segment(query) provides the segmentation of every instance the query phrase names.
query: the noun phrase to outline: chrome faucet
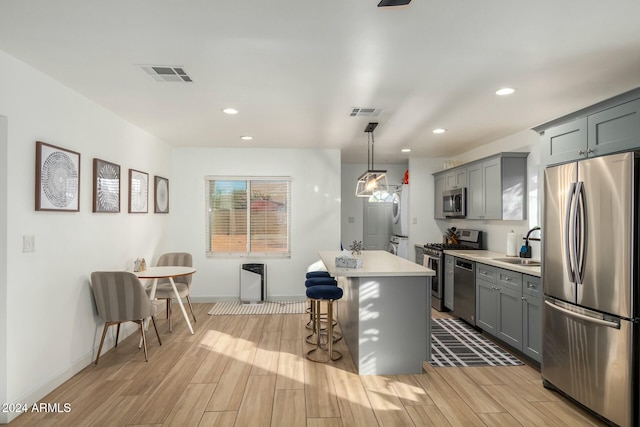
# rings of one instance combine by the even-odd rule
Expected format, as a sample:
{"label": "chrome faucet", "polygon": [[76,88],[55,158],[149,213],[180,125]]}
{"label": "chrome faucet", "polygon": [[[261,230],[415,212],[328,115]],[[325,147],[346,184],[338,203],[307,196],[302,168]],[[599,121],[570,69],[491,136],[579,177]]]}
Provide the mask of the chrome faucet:
{"label": "chrome faucet", "polygon": [[527,232],[524,245],[522,246],[521,247],[519,256],[522,258],[531,258],[531,247],[529,244],[529,238],[531,233],[537,230],[538,230],[542,229],[538,226],[535,226]]}

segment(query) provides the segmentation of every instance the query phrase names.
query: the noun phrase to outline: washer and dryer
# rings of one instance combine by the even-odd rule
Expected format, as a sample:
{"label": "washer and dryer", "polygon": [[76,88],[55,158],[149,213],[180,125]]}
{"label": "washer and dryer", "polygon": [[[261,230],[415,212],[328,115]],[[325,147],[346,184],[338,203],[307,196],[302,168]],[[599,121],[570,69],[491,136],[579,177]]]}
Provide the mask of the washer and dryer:
{"label": "washer and dryer", "polygon": [[403,237],[408,237],[408,224],[409,204],[408,199],[409,195],[408,184],[403,184],[397,191],[393,193],[392,210],[392,235]]}
{"label": "washer and dryer", "polygon": [[403,237],[391,235],[390,242],[389,251],[391,254],[399,256],[406,259],[408,258],[408,237]]}
{"label": "washer and dryer", "polygon": [[392,212],[392,235],[390,239],[390,243],[389,252],[400,257],[407,259],[409,255],[408,244],[408,227],[409,205],[408,199],[409,193],[408,184],[403,184],[397,191],[393,193]]}

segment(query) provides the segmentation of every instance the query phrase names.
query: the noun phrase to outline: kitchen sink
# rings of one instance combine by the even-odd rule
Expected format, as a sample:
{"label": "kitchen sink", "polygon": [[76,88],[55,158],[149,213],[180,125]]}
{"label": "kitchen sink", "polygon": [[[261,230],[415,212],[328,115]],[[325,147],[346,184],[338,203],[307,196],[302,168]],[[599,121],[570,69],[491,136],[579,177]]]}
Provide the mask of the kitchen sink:
{"label": "kitchen sink", "polygon": [[539,266],[541,265],[541,261],[527,258],[493,258],[494,261],[498,261],[513,264],[525,266]]}

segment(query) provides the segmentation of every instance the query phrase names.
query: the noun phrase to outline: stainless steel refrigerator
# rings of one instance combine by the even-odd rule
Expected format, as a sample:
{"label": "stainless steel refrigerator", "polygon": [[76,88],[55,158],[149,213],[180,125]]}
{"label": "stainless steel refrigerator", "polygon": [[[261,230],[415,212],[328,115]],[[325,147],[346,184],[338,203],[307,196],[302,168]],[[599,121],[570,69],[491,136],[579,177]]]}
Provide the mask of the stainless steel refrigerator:
{"label": "stainless steel refrigerator", "polygon": [[595,158],[547,168],[544,173],[543,264],[542,274],[544,293],[542,378],[545,386],[557,389],[603,417],[621,426],[638,425],[638,345],[638,257],[638,156],[631,152]]}

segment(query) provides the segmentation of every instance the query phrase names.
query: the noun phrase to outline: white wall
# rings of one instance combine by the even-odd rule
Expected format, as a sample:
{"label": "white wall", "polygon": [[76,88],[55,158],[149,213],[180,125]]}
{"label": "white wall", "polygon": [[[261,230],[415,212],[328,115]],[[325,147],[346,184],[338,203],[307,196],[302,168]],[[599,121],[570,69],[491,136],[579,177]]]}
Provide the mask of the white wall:
{"label": "white wall", "polygon": [[[367,164],[341,164],[342,175],[341,192],[342,196],[341,213],[341,241],[346,249],[354,241],[363,241],[364,202],[368,199],[355,196],[356,181],[360,175],[367,170]],[[387,181],[390,187],[401,184],[406,170],[408,169],[408,164],[405,163],[401,164],[376,164],[376,170],[387,170]],[[409,181],[411,185],[411,176]]]}
{"label": "white wall", "polygon": [[[127,213],[127,169],[132,168],[147,172],[152,183],[154,174],[171,177],[170,151],[167,145],[20,61],[0,51],[0,114],[8,118],[7,166],[8,186],[6,197],[8,215],[1,225],[7,229],[6,247],[0,251],[6,265],[6,321],[2,325],[7,354],[6,363],[2,366],[7,378],[0,377],[7,390],[4,402],[33,402],[91,362],[103,323],[96,316],[88,279],[92,270],[131,269],[133,258],[144,256],[150,261],[167,247],[165,230],[169,217],[152,213],[131,215]],[[35,212],[34,207],[34,184],[35,143],[37,139],[81,153],[80,212]],[[92,214],[92,160],[95,156],[121,165],[121,214]],[[22,253],[22,235],[36,235],[36,253]]]}
{"label": "white wall", "polygon": [[[525,130],[512,135],[495,141],[491,143],[452,158],[450,160],[459,160],[469,162],[502,152],[529,152],[527,164],[528,220],[518,221],[478,220],[450,219],[446,220],[436,220],[441,235],[449,227],[453,226],[460,228],[478,229],[484,231],[485,245],[487,249],[498,252],[506,253],[506,246],[507,234],[510,230],[514,230],[519,238],[518,242],[522,242],[521,238],[525,235],[530,228],[540,224],[538,185],[540,168],[540,160],[539,137],[537,133],[531,130]],[[533,258],[540,258],[540,242],[532,242]],[[531,236],[539,236],[539,231]]]}
{"label": "white wall", "polygon": [[[318,250],[339,249],[340,235],[340,151],[334,150],[174,148],[172,154],[172,168],[175,172],[170,185],[170,238],[172,251],[187,251],[192,253],[197,272],[194,276],[191,292],[192,298],[197,301],[210,301],[239,297],[239,269],[241,263],[264,262],[267,266],[267,291],[269,299],[303,298],[305,294],[303,282],[307,267],[318,260]],[[291,215],[291,259],[266,258],[206,258],[205,221],[205,179],[207,175],[242,176],[292,176]]]}
{"label": "white wall", "polygon": [[[6,327],[7,323],[7,308],[8,304],[7,297],[7,221],[7,144],[7,118],[0,115],[0,402],[8,402],[7,393],[7,332]],[[0,422],[6,421],[0,415]]]}
{"label": "white wall", "polygon": [[415,260],[415,253],[414,244],[422,245],[426,243],[439,242],[442,240],[442,234],[434,217],[434,180],[432,174],[441,170],[444,162],[443,158],[413,158],[409,160],[410,180],[410,200],[409,235],[409,246],[410,253],[409,259]]}

